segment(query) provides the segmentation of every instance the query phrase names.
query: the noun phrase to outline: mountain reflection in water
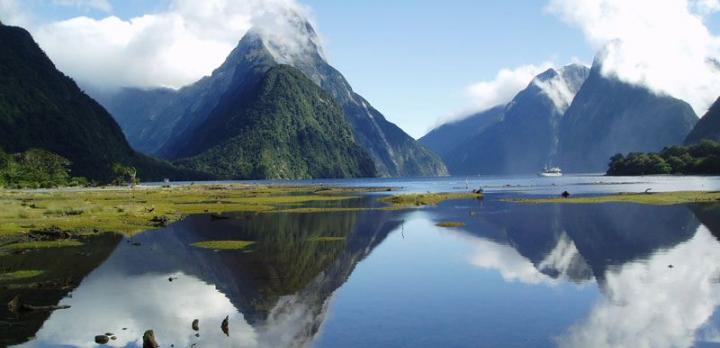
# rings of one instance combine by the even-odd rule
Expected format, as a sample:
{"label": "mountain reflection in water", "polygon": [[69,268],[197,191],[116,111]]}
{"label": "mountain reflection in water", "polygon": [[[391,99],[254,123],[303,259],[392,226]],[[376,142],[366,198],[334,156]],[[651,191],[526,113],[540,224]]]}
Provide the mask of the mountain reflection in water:
{"label": "mountain reflection in water", "polygon": [[[720,205],[649,206],[621,203],[594,205],[524,205],[505,203],[491,196],[482,203],[475,201],[450,202],[419,211],[376,211],[302,214],[239,214],[228,220],[213,221],[207,216],[195,216],[160,231],[144,233],[132,239],[141,246],[124,242],[62,302],[73,308],[52,313],[26,347],[63,346],[94,347],[93,336],[111,331],[118,336],[113,346],[138,346],[143,332],[153,328],[161,345],[189,346],[286,347],[446,346],[677,347],[700,346],[720,342],[719,319],[714,311],[720,302],[720,242]],[[257,241],[248,251],[215,251],[191,247],[195,241],[228,239]],[[465,227],[450,229],[435,227],[436,221],[464,221]],[[220,321],[229,315],[230,337],[220,331]],[[333,236],[341,239],[322,242],[308,240],[314,236]],[[199,338],[189,325],[195,318],[200,322]]]}

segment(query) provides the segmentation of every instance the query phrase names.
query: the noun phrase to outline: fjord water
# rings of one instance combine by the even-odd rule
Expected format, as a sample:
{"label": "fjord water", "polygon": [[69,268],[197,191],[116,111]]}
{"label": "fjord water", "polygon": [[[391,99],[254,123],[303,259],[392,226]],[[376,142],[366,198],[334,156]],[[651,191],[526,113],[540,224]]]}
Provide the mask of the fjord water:
{"label": "fjord water", "polygon": [[[510,178],[455,178],[391,181],[344,181],[341,185],[391,185],[410,191],[463,190],[466,185],[486,187],[486,199],[446,202],[436,207],[398,211],[356,211],[302,214],[237,214],[227,220],[214,220],[207,216],[194,216],[159,231],[150,231],[118,243],[105,259],[59,302],[72,308],[56,311],[39,323],[32,339],[17,337],[16,344],[25,347],[94,347],[93,336],[109,332],[117,335],[111,346],[140,347],[143,331],[153,329],[161,346],[190,347],[293,347],[674,347],[711,346],[720,340],[720,315],[715,312],[720,301],[720,204],[658,206],[618,203],[591,205],[529,205],[506,202],[502,199],[531,194],[554,195],[565,190],[580,193],[682,189],[720,190],[720,178],[645,177],[628,179],[584,176],[558,179]],[[192,247],[195,241],[228,239],[255,240],[255,244],[246,251],[214,251]],[[374,204],[374,194],[356,200],[331,203],[347,207]],[[462,221],[466,226],[446,229],[435,225],[441,221]],[[229,337],[220,330],[220,322],[229,316]],[[325,241],[313,241],[312,236],[340,237]],[[192,320],[199,319],[200,331],[191,329]]]}

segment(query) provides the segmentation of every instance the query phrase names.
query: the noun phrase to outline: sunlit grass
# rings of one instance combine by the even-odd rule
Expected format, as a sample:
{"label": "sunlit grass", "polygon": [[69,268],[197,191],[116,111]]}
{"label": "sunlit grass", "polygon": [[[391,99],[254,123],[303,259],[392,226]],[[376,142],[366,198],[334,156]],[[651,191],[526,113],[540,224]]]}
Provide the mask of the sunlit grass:
{"label": "sunlit grass", "polygon": [[44,273],[44,271],[38,270],[21,270],[12,272],[4,273],[0,273],[0,282],[5,281],[10,281],[21,280],[38,277]]}
{"label": "sunlit grass", "polygon": [[205,241],[193,243],[192,246],[200,248],[218,250],[240,250],[244,249],[255,243],[252,241],[230,240],[221,240],[219,241]]}
{"label": "sunlit grass", "polygon": [[343,237],[325,236],[316,236],[308,238],[308,241],[313,242],[334,242],[343,241],[347,238]]}
{"label": "sunlit grass", "polygon": [[450,228],[454,228],[466,226],[464,222],[454,221],[443,221],[438,223],[437,222],[436,226],[441,227]]}
{"label": "sunlit grass", "polygon": [[398,207],[408,207],[419,206],[436,205],[444,201],[450,200],[469,199],[480,199],[484,196],[480,193],[458,192],[451,192],[447,193],[434,193],[412,194],[404,194],[387,197],[380,200],[381,202]]}
{"label": "sunlit grass", "polygon": [[12,251],[17,250],[40,249],[56,248],[73,247],[81,246],[84,244],[82,242],[75,240],[67,239],[62,240],[46,241],[23,242],[10,244],[3,246],[0,250],[7,250]]}

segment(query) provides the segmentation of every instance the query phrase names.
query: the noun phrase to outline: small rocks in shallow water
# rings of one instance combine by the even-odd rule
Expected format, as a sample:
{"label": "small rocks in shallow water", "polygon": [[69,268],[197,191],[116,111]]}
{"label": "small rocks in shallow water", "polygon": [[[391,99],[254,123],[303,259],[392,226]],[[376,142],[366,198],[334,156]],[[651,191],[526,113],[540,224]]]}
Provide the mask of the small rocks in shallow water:
{"label": "small rocks in shallow water", "polygon": [[160,216],[156,216],[151,219],[150,221],[157,227],[163,227],[167,226],[169,222],[169,218],[167,216],[161,215]]}
{"label": "small rocks in shallow water", "polygon": [[171,282],[175,280],[179,278],[177,277],[170,277],[169,276],[168,281]]}
{"label": "small rocks in shallow water", "polygon": [[221,328],[224,334],[226,334],[226,336],[229,336],[229,316],[225,316],[227,317],[222,321],[221,326]]}
{"label": "small rocks in shallow water", "polygon": [[155,339],[153,330],[146,330],[143,336],[143,348],[158,348],[159,346]]}
{"label": "small rocks in shallow water", "polygon": [[192,329],[195,331],[199,331],[199,321],[200,320],[197,319],[193,320],[192,325]]}
{"label": "small rocks in shallow water", "polygon": [[99,335],[95,336],[95,343],[100,344],[107,344],[109,341],[109,337],[106,335]]}

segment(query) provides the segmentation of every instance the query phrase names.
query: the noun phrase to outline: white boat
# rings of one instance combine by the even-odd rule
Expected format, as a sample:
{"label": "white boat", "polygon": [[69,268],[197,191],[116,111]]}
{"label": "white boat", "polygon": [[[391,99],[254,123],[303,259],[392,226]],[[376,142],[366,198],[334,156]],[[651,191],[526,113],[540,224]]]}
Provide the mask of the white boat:
{"label": "white boat", "polygon": [[545,168],[542,172],[538,173],[538,176],[543,177],[559,177],[563,175],[561,169],[558,167],[550,167],[552,168],[545,167]]}

